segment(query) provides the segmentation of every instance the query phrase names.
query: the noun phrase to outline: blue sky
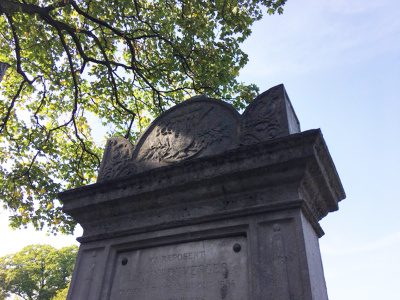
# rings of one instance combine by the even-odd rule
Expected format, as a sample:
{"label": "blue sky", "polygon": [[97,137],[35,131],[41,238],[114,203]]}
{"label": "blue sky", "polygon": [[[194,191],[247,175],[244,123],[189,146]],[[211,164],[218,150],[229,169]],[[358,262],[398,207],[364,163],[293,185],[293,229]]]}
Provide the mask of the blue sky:
{"label": "blue sky", "polygon": [[400,2],[392,0],[369,1],[313,0],[289,1],[282,16],[267,17],[253,27],[253,34],[243,47],[250,60],[241,74],[241,79],[248,83],[256,83],[263,91],[279,83],[284,83],[303,130],[321,128],[348,197],[341,202],[339,211],[330,214],[320,222],[326,234],[320,242],[329,298],[347,300],[354,299],[400,299],[399,281],[400,275],[400,198],[397,190],[400,174]]}
{"label": "blue sky", "polygon": [[[240,75],[240,79],[248,83],[255,83],[264,91],[280,83],[284,84],[301,124],[302,130],[321,128],[348,197],[340,203],[339,211],[330,214],[320,222],[326,234],[320,241],[321,250],[329,296],[333,300],[376,299],[395,300],[400,298],[399,282],[400,276],[400,197],[397,189],[400,183],[400,2],[396,0],[306,0],[300,1],[288,0],[284,14],[279,16],[267,16],[253,26],[253,35],[242,45],[250,60]],[[0,256],[20,250],[25,245],[36,243],[49,243],[59,246],[74,243],[74,237],[47,237],[42,233],[6,230],[7,216],[5,212],[0,214],[1,240],[6,242],[0,248]]]}

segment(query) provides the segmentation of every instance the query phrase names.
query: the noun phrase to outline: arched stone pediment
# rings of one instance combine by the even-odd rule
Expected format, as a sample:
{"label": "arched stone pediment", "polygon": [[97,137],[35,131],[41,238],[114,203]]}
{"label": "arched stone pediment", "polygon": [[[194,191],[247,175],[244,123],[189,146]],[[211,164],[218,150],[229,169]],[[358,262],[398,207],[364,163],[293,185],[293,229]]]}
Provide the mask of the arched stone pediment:
{"label": "arched stone pediment", "polygon": [[248,145],[283,136],[300,131],[298,122],[283,85],[279,85],[263,93],[254,100],[245,111],[242,116],[230,105],[220,100],[209,98],[204,95],[193,97],[170,109],[156,118],[140,138],[135,146],[125,139],[120,137],[110,138],[107,142],[97,181],[101,181],[125,177],[151,169],[168,165],[190,159],[218,154],[244,145]]}
{"label": "arched stone pediment", "polygon": [[141,169],[146,169],[169,164],[196,157],[206,156],[225,151],[235,148],[240,124],[240,115],[233,107],[226,103],[216,99],[208,98],[202,95],[190,99],[172,108],[161,115],[153,122],[138,141],[135,159],[141,165]]}

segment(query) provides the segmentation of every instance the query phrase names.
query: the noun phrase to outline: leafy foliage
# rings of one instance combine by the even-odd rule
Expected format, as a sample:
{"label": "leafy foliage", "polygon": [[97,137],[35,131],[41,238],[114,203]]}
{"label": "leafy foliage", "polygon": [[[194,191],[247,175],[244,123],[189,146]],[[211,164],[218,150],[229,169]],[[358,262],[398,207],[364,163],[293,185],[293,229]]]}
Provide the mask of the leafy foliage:
{"label": "leafy foliage", "polygon": [[57,291],[56,295],[51,299],[53,300],[65,300],[67,297],[68,292],[70,283],[70,281],[65,288],[61,290]]}
{"label": "leafy foliage", "polygon": [[94,182],[100,161],[102,145],[94,141],[91,124],[102,124],[106,129],[105,136],[122,135],[134,142],[150,120],[168,108],[193,95],[202,93],[228,101],[240,110],[257,94],[258,88],[253,85],[247,86],[235,80],[248,57],[239,46],[251,33],[251,24],[262,17],[262,6],[270,14],[281,13],[285,0],[123,0],[108,2],[97,0],[64,0],[57,2],[46,0],[0,0],[0,61],[11,64],[0,87],[0,151],[1,175],[0,190],[4,208],[12,211],[11,225],[15,227],[26,226],[31,222],[38,230],[46,226],[52,231],[72,232],[76,223],[62,212],[56,196],[60,190],[73,188]]}
{"label": "leafy foliage", "polygon": [[62,248],[58,250],[48,245],[31,245],[24,248],[19,252],[14,254],[5,256],[0,258],[0,299],[4,299],[8,296],[15,295],[23,299],[36,300],[50,300],[63,291],[64,293],[71,277],[77,254],[77,247],[73,246]]}

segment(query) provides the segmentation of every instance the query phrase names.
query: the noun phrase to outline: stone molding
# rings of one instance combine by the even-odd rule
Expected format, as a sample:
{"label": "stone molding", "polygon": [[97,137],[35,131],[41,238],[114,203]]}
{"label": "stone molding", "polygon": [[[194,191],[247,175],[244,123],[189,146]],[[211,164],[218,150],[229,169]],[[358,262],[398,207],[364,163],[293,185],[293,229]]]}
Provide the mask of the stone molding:
{"label": "stone molding", "polygon": [[302,207],[303,211],[318,234],[323,235],[318,223],[327,213],[338,209],[338,202],[346,196],[320,130],[312,130],[235,149],[211,156],[182,161],[171,165],[148,170],[123,179],[116,179],[64,192],[58,195],[64,204],[63,210],[72,216],[85,229],[81,241],[142,232],[150,230],[193,224],[207,220],[236,217],[269,211],[290,209],[290,207]]}

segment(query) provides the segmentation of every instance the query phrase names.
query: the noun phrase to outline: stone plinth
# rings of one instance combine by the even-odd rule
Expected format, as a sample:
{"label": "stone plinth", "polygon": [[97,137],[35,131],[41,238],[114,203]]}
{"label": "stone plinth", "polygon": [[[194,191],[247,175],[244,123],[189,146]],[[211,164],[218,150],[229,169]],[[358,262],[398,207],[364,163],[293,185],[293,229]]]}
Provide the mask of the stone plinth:
{"label": "stone plinth", "polygon": [[299,124],[282,85],[264,93],[253,102],[242,116],[226,104],[214,99],[196,98],[183,103],[155,120],[135,147],[120,138],[111,139],[106,146],[98,183],[59,194],[65,210],[84,228],[78,257],[67,299],[209,300],[224,299],[236,300],[327,299],[327,295],[318,242],[323,233],[318,221],[330,212],[338,209],[338,202],[345,197],[339,178],[319,129],[300,132]]}

